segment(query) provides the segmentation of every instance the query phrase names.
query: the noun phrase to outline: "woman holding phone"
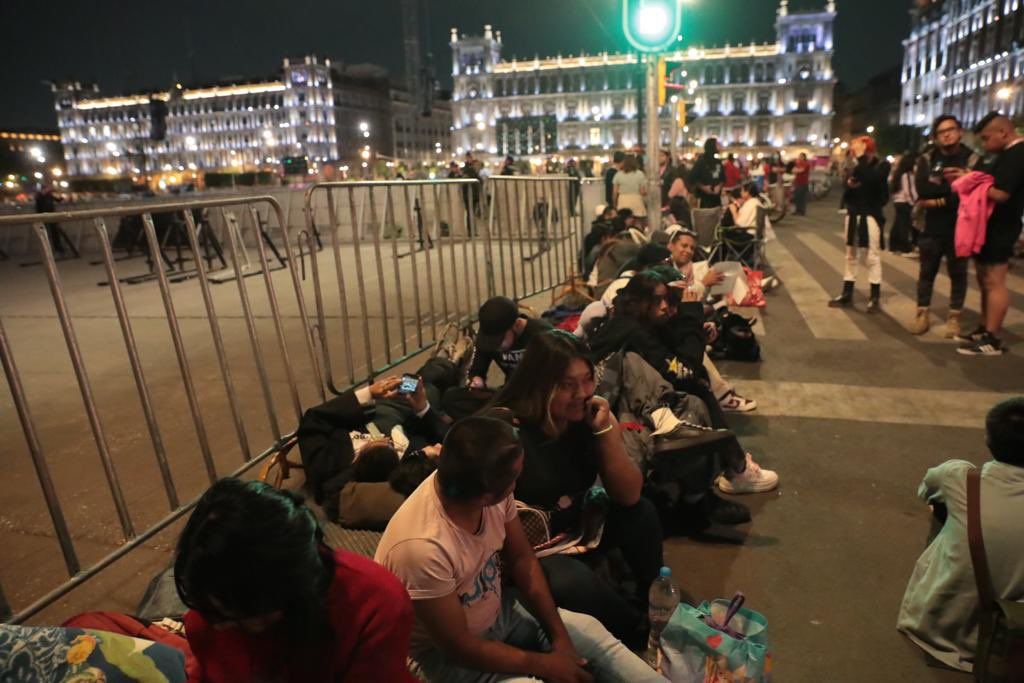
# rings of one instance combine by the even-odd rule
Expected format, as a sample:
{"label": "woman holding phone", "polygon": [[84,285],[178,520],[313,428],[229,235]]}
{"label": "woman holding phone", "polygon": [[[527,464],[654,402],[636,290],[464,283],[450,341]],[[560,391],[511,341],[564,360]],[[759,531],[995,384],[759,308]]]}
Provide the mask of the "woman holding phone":
{"label": "woman holding phone", "polygon": [[[588,360],[583,343],[568,332],[553,330],[534,337],[517,369],[490,408],[507,408],[517,421],[525,455],[523,469],[516,486],[516,499],[550,513],[551,534],[576,531],[582,528],[584,503],[598,479],[607,495],[607,514],[598,550],[580,555],[551,555],[540,560],[558,607],[595,616],[614,635],[633,649],[646,645],[647,591],[662,566],[662,529],[655,505],[641,495],[644,477],[626,452],[620,427],[606,400],[593,394],[596,387],[593,364]],[[592,560],[613,548],[619,548],[635,578],[636,593],[627,599],[591,569]]]}

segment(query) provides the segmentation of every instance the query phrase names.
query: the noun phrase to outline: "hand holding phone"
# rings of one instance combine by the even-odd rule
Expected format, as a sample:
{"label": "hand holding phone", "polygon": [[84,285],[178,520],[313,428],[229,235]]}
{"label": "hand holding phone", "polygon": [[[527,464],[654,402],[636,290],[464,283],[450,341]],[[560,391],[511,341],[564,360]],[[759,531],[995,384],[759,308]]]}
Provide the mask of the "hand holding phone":
{"label": "hand holding phone", "polygon": [[586,401],[586,420],[593,432],[600,432],[613,424],[613,418],[609,404],[607,400],[600,396],[595,395]]}
{"label": "hand holding phone", "polygon": [[420,381],[418,377],[410,374],[404,374],[402,377],[398,387],[398,393],[405,395],[415,394],[419,387]]}

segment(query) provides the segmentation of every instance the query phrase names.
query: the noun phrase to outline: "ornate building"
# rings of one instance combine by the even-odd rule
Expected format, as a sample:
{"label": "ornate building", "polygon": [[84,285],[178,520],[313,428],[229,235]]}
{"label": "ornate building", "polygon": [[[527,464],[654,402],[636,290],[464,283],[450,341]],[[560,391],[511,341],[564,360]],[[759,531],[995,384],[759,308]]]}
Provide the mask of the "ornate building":
{"label": "ornate building", "polygon": [[1014,117],[1024,111],[1024,93],[1018,86],[1024,60],[1024,10],[1021,0],[917,0],[912,12],[912,33],[903,43],[905,53],[901,78],[903,95],[900,120],[902,124],[927,127],[938,114],[945,113],[956,115],[969,128],[990,111],[1001,110]]}
{"label": "ornate building", "polygon": [[[631,147],[640,140],[640,111],[645,57],[634,54],[602,54],[502,61],[502,33],[486,25],[482,36],[465,36],[452,28],[453,74],[453,143],[456,152],[477,151],[494,155],[546,155],[562,151],[601,156],[605,150]],[[835,81],[832,66],[835,3],[830,0],[820,12],[789,13],[787,0],[781,0],[776,24],[777,42],[707,49],[696,47],[666,55],[676,83],[691,86],[688,127],[681,135],[684,142],[698,146],[709,136],[749,154],[777,149],[828,153]],[[671,133],[672,106],[660,111],[662,144],[668,144]]]}
{"label": "ornate building", "polygon": [[409,161],[428,161],[436,157],[436,141],[447,147],[451,122],[448,102],[436,102],[429,117],[411,111],[405,93],[391,88],[385,71],[367,66],[340,68],[311,56],[299,61],[284,60],[280,78],[188,89],[177,83],[168,90],[100,98],[97,86],[63,82],[53,86],[56,111],[69,176],[115,176],[220,170],[250,170],[275,168],[287,157],[306,157],[311,170],[328,161],[359,163],[365,149],[371,158],[399,156]]}

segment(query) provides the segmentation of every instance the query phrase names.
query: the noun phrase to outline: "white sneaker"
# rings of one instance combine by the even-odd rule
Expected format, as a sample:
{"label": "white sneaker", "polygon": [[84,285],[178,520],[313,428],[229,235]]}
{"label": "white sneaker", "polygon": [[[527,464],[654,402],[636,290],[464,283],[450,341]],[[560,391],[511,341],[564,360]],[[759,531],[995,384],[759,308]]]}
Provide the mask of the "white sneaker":
{"label": "white sneaker", "polygon": [[731,390],[719,399],[719,404],[724,411],[731,412],[750,412],[757,409],[757,405],[756,401],[738,395],[734,390]]}
{"label": "white sneaker", "polygon": [[776,472],[764,469],[754,461],[750,453],[746,453],[747,466],[744,472],[735,475],[730,479],[725,476],[720,476],[717,481],[717,485],[722,492],[730,494],[747,494],[767,492],[776,488],[780,480]]}

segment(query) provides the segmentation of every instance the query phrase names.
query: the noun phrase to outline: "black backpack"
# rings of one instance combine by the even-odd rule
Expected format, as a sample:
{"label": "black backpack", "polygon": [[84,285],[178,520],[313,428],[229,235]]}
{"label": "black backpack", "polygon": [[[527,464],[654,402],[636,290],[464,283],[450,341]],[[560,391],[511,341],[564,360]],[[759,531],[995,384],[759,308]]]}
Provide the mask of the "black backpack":
{"label": "black backpack", "polygon": [[733,313],[723,308],[716,315],[716,322],[719,329],[719,334],[712,348],[712,357],[722,359],[750,362],[757,362],[761,360],[761,348],[752,329],[752,320]]}

